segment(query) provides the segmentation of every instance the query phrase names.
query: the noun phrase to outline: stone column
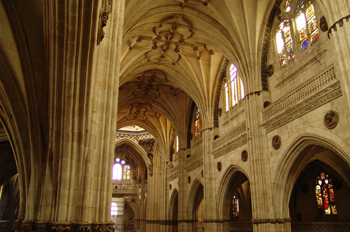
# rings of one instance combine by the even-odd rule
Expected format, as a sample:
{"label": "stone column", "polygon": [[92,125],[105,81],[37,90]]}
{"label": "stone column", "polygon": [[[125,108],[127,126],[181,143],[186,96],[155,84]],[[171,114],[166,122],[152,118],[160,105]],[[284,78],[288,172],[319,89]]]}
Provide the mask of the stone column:
{"label": "stone column", "polygon": [[[202,139],[203,153],[203,159],[204,181],[203,185],[204,197],[203,199],[204,203],[204,225],[205,231],[217,231],[217,226],[216,201],[216,192],[215,185],[216,179],[214,175],[215,169],[215,162],[214,157],[212,154],[212,145],[214,134],[212,128],[204,128],[201,132]],[[206,124],[209,125],[209,123]]]}
{"label": "stone column", "polygon": [[350,5],[349,1],[337,0],[320,0],[319,3],[322,7],[326,14],[325,16],[327,21],[328,27],[328,36],[333,43],[334,47],[335,67],[335,72],[342,84],[343,93],[347,100],[349,107],[350,105],[350,80],[349,76],[350,68],[350,21],[349,23],[350,15]]}
{"label": "stone column", "polygon": [[266,142],[266,133],[263,127],[260,126],[262,121],[260,114],[263,108],[263,100],[260,92],[255,92],[247,95],[245,100],[246,104],[247,126],[248,146],[248,158],[247,162],[249,162],[251,169],[250,185],[251,189],[252,213],[252,219],[254,232],[263,232],[282,231],[279,225],[285,222],[289,223],[287,219],[278,219],[278,223],[273,209],[272,200],[271,184],[270,179],[269,156],[267,152]]}
{"label": "stone column", "polygon": [[[45,183],[41,206],[37,225],[45,224],[48,231],[69,231],[73,222],[82,231],[110,231],[114,230],[112,224],[110,216],[110,209],[112,194],[111,177],[114,153],[116,122],[118,103],[120,52],[124,12],[124,1],[114,1],[111,8],[104,5],[107,1],[44,1],[44,14],[46,18],[45,38],[47,45],[46,56],[48,60],[49,98],[49,139],[46,175],[42,177]],[[105,36],[102,42],[97,34],[100,29],[102,16],[106,10],[109,14],[108,22],[104,29]]]}
{"label": "stone column", "polygon": [[[189,217],[189,212],[187,212],[187,181],[185,168],[186,152],[186,148],[180,148],[178,152],[178,157],[179,163],[177,169],[178,167],[178,221],[178,231],[191,231],[192,229],[193,228],[188,228],[187,221],[186,221]],[[182,144],[180,139],[180,147],[183,147],[183,142]]]}

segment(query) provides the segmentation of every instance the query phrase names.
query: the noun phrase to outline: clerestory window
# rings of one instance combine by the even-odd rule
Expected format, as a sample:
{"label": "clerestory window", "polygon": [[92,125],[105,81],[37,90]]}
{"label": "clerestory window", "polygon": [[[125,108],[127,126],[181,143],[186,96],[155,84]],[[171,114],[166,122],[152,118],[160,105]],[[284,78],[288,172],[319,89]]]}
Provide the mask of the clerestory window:
{"label": "clerestory window", "polygon": [[233,64],[231,64],[230,67],[230,76],[229,81],[225,81],[225,105],[226,111],[228,111],[230,107],[231,107],[237,104],[240,100],[244,99],[245,95],[244,85],[242,80],[239,76],[237,67]]}
{"label": "clerestory window", "polygon": [[[295,58],[294,46],[298,47],[299,44],[301,52],[309,47],[309,45],[315,42],[319,36],[319,32],[314,7],[311,1],[306,1],[302,0],[298,1],[286,0],[284,4],[284,11],[286,12],[278,16],[280,18],[284,18],[279,24],[277,28],[276,35],[276,42],[277,50],[279,58],[280,66],[282,67],[290,61]],[[294,45],[294,41],[296,42]]]}

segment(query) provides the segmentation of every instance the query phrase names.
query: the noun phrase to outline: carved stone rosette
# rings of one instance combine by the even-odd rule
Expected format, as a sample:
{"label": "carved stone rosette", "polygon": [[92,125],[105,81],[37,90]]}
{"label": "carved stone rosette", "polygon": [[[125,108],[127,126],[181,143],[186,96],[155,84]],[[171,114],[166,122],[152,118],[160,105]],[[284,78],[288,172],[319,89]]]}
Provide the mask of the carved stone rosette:
{"label": "carved stone rosette", "polygon": [[281,137],[279,135],[275,135],[272,139],[272,145],[275,150],[278,150],[281,146]]}
{"label": "carved stone rosette", "polygon": [[339,120],[339,116],[337,112],[333,110],[330,110],[325,114],[324,119],[324,125],[325,125],[327,129],[334,129],[337,125]]}
{"label": "carved stone rosette", "polygon": [[245,150],[243,150],[241,154],[241,158],[243,162],[246,162],[248,158],[248,152]]}

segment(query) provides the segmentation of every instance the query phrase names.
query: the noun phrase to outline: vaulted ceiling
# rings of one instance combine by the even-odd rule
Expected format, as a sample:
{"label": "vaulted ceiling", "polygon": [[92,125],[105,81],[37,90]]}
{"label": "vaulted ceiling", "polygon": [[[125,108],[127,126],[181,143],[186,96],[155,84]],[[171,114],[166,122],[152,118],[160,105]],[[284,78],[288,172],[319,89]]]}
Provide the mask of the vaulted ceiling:
{"label": "vaulted ceiling", "polygon": [[146,0],[126,0],[125,10],[119,100],[118,127],[130,124],[138,124],[155,135],[163,133],[164,123],[160,118],[164,117],[178,133],[185,133],[190,117],[192,101],[199,107],[209,126],[212,126],[213,113],[219,80],[225,59],[228,59],[236,64],[244,81],[246,93],[261,90],[261,54],[266,25],[275,1],[263,0],[164,0],[160,1]]}

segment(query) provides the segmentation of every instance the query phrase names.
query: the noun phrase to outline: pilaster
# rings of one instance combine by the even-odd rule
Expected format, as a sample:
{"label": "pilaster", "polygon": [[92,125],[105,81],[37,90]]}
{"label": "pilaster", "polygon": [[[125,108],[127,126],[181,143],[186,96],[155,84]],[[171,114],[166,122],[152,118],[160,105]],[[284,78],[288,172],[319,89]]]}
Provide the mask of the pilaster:
{"label": "pilaster", "polygon": [[187,212],[187,181],[185,168],[186,150],[185,148],[181,148],[183,149],[179,149],[178,154],[179,159],[178,172],[178,224],[178,231],[192,231],[192,228],[187,228],[188,226],[186,220],[187,218],[188,220],[189,215],[187,215],[191,212]]}
{"label": "pilaster", "polygon": [[276,220],[273,208],[271,186],[269,169],[269,156],[267,150],[266,131],[260,126],[262,121],[261,112],[263,108],[263,100],[260,92],[254,92],[247,95],[245,100],[246,104],[248,147],[248,162],[250,163],[251,171],[250,185],[251,189],[252,215],[253,228],[254,232],[267,232],[278,231],[276,224]]}
{"label": "pilaster", "polygon": [[202,139],[203,153],[203,170],[205,170],[203,174],[204,176],[204,181],[203,185],[204,195],[203,202],[204,200],[204,225],[205,231],[217,231],[217,226],[216,203],[216,192],[217,192],[215,188],[216,176],[214,176],[215,170],[215,162],[214,157],[212,154],[212,143],[214,135],[213,134],[213,128],[204,128],[201,132]]}

